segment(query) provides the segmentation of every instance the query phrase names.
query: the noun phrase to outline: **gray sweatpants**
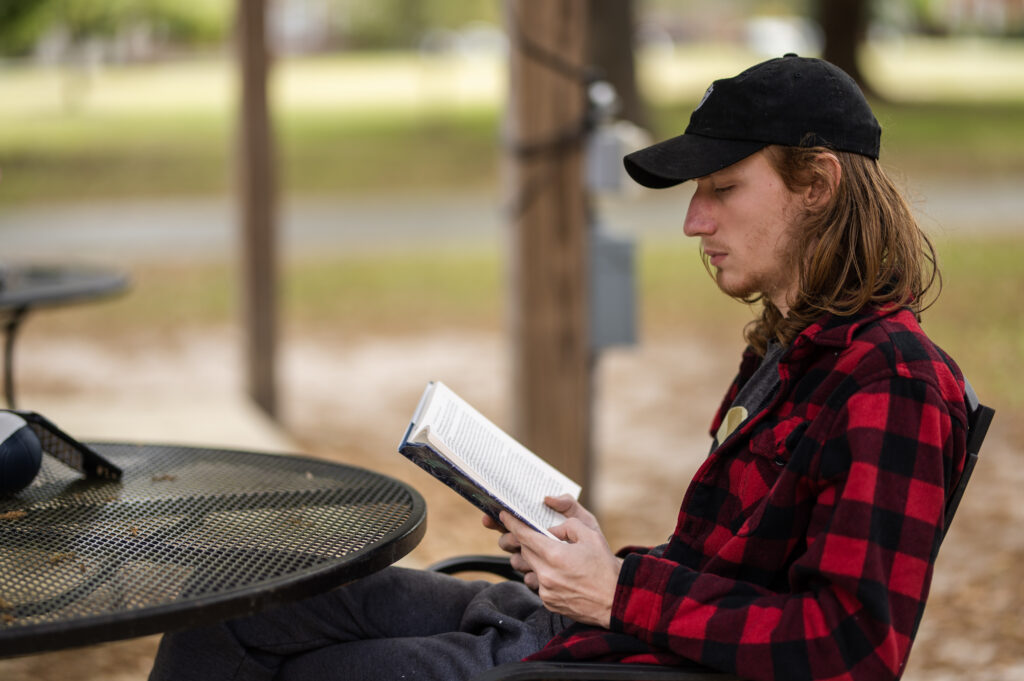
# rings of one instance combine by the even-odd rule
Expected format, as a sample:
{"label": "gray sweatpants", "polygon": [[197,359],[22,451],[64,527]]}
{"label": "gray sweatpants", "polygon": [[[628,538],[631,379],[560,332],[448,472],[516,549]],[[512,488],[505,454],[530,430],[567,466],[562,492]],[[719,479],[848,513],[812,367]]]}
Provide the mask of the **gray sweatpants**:
{"label": "gray sweatpants", "polygon": [[538,650],[570,621],[545,609],[536,594],[520,583],[469,581],[435,573],[392,567],[323,595],[244,618],[163,636],[149,681],[306,679],[355,681],[415,679],[426,681],[454,681],[466,679],[497,664],[516,661]]}

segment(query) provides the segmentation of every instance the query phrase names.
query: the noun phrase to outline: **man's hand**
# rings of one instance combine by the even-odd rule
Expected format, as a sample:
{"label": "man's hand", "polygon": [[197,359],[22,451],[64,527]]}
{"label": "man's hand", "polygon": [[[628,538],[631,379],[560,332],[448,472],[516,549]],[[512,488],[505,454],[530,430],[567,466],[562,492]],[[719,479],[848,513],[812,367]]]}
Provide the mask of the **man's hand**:
{"label": "man's hand", "polygon": [[[498,541],[498,545],[501,550],[510,553],[510,565],[517,571],[523,574],[524,583],[533,590],[538,590],[538,580],[533,573],[533,569],[521,554],[521,545],[517,536],[509,531],[501,524],[492,519],[489,515],[483,514],[481,523],[487,528],[502,533]],[[579,520],[586,526],[600,533],[599,525],[594,515],[587,510],[571,495],[566,494],[556,497],[547,496],[544,500],[546,505],[568,518],[575,518]]]}
{"label": "man's hand", "polygon": [[554,612],[568,616],[576,621],[608,628],[610,624],[612,604],[622,561],[613,554],[593,515],[570,497],[547,498],[545,503],[568,516],[567,522],[549,529],[560,541],[553,540],[503,512],[499,519],[508,531],[499,541],[499,546],[512,553],[512,566],[521,571],[528,586],[537,590],[546,607]]}

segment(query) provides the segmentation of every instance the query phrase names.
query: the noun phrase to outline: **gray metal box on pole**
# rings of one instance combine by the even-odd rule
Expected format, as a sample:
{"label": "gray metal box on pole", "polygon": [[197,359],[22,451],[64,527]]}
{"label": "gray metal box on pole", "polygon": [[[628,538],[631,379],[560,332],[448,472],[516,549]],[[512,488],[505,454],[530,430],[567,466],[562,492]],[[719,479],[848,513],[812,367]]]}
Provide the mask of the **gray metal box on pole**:
{"label": "gray metal box on pole", "polygon": [[610,233],[598,223],[591,233],[589,260],[590,288],[590,347],[595,352],[611,346],[636,344],[637,340],[636,324],[635,247],[634,241],[626,237]]}

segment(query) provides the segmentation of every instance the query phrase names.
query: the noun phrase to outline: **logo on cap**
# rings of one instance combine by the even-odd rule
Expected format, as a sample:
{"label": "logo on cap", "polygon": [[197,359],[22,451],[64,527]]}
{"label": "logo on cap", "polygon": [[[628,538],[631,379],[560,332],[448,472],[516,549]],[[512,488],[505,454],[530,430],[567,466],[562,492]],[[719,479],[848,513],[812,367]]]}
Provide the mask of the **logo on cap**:
{"label": "logo on cap", "polygon": [[694,111],[700,109],[707,100],[712,93],[714,86],[713,82],[707,89]]}

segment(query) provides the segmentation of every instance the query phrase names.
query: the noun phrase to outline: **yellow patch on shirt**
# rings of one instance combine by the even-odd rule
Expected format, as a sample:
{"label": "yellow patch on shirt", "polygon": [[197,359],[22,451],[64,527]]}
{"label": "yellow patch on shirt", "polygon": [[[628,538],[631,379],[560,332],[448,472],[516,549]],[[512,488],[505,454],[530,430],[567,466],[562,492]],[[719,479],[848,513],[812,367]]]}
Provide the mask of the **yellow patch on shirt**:
{"label": "yellow patch on shirt", "polygon": [[725,416],[716,435],[716,439],[719,444],[723,443],[728,436],[742,423],[748,418],[748,412],[746,408],[742,406],[735,406],[730,409]]}

